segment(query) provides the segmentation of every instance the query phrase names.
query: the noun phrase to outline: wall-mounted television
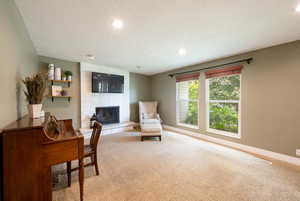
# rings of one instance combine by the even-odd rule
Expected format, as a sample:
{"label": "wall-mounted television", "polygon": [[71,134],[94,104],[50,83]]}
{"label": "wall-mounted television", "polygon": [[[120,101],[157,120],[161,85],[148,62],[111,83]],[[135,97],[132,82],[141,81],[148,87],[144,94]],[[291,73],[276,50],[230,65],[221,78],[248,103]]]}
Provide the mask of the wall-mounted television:
{"label": "wall-mounted television", "polygon": [[123,93],[124,91],[124,76],[109,74],[92,72],[92,92],[95,93]]}

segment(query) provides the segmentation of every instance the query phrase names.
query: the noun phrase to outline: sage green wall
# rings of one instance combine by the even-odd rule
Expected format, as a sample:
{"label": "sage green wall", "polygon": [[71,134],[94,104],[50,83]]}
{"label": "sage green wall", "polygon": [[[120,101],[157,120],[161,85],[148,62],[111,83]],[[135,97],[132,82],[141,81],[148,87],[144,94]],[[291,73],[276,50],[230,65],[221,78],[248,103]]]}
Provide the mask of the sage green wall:
{"label": "sage green wall", "polygon": [[139,120],[138,101],[148,101],[152,100],[151,91],[151,78],[148,76],[143,75],[135,73],[130,73],[130,82],[129,80],[130,88],[130,120],[136,122],[140,121]]}
{"label": "sage green wall", "polygon": [[[252,52],[207,63],[183,68],[172,72],[196,69],[216,64],[225,63],[233,60],[250,57],[254,57],[254,62],[249,65],[246,64],[242,73],[241,122],[242,126],[241,131],[241,139],[236,139],[206,132],[205,123],[205,83],[204,74],[202,73],[201,83],[200,112],[199,116],[200,120],[200,129],[194,131],[214,137],[219,138],[272,151],[293,156],[295,156],[296,149],[300,148],[300,128],[299,130],[300,121],[300,41],[295,42],[273,47]],[[160,113],[165,124],[176,127],[180,127],[176,125],[176,85],[175,80],[167,76],[168,72],[152,76],[152,93],[153,99],[158,100],[160,105]]]}
{"label": "sage green wall", "polygon": [[[68,93],[72,98],[70,102],[66,99],[55,99],[53,103],[50,98],[45,99],[43,106],[43,111],[50,112],[54,115],[59,119],[73,119],[73,128],[80,128],[80,65],[78,62],[74,62],[57,59],[43,56],[39,56],[40,65],[41,71],[48,71],[48,64],[51,63],[65,71],[68,70],[73,72],[72,81],[71,87],[69,89],[66,84],[58,84],[67,89]],[[50,91],[50,84],[49,89]]]}
{"label": "sage green wall", "polygon": [[27,105],[25,97],[23,93],[24,88],[21,82],[24,77],[37,72],[38,68],[38,58],[31,40],[28,34],[22,18],[13,0],[0,0],[0,31],[1,29],[0,38],[0,56],[1,54],[0,65],[1,70],[0,77],[0,92],[1,90],[0,109],[1,113],[0,118],[0,129],[18,118],[19,118],[27,113]]}

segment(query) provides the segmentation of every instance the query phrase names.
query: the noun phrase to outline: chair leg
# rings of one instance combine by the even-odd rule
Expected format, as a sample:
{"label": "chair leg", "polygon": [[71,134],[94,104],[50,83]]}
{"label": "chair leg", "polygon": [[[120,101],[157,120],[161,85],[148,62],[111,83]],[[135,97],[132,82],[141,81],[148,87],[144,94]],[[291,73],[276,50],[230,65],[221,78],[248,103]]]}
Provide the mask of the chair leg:
{"label": "chair leg", "polygon": [[96,173],[97,177],[99,174],[98,164],[97,155],[97,151],[94,155],[94,161]]}
{"label": "chair leg", "polygon": [[91,163],[94,163],[94,156],[92,154],[90,157]]}
{"label": "chair leg", "polygon": [[67,164],[67,169],[68,183],[68,187],[72,186],[71,185],[71,161],[68,161]]}

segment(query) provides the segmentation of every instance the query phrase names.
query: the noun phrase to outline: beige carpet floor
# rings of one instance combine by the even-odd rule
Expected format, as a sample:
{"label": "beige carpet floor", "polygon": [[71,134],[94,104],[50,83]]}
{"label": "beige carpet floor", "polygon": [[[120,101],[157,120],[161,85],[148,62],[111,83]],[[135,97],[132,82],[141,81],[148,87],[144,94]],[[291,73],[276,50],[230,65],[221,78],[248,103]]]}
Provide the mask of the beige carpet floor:
{"label": "beige carpet floor", "polygon": [[[85,168],[84,201],[91,201],[300,201],[300,172],[289,168],[273,165],[269,162],[239,151],[217,145],[186,136],[165,131],[162,142],[153,140],[141,142],[138,133],[131,132],[102,136],[99,148],[100,176],[96,176],[93,167]],[[72,186],[67,189],[65,168],[62,164],[54,168],[54,172],[56,183],[53,197],[55,201],[72,201],[79,200],[79,190],[77,172],[72,173]]]}

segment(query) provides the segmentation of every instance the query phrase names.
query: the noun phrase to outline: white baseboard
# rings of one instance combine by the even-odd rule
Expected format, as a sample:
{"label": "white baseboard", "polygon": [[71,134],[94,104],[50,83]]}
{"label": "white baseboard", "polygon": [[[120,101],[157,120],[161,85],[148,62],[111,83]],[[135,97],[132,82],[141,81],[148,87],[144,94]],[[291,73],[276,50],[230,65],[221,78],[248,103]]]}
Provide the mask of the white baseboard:
{"label": "white baseboard", "polygon": [[270,151],[258,148],[229,141],[217,138],[212,137],[202,134],[191,131],[185,130],[180,128],[172,127],[174,126],[163,125],[164,129],[172,131],[191,136],[208,141],[219,144],[227,146],[238,149],[243,151],[273,159],[275,160],[284,162],[298,166],[300,166],[300,158],[298,158]]}

